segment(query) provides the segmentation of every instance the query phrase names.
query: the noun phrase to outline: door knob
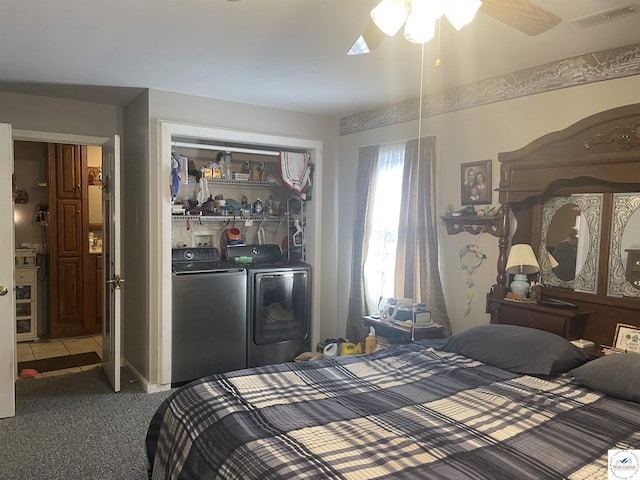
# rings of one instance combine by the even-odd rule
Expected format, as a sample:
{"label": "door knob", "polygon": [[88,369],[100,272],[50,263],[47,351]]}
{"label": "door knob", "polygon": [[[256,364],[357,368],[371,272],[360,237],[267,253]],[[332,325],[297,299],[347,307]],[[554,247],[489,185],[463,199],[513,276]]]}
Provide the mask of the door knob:
{"label": "door knob", "polygon": [[122,283],[124,283],[125,279],[120,277],[119,275],[115,275],[114,278],[106,281],[107,284],[112,284],[115,289],[119,289],[122,287]]}
{"label": "door knob", "polygon": [[0,296],[5,296],[8,292],[8,288],[6,286],[2,285],[1,287],[0,285]]}

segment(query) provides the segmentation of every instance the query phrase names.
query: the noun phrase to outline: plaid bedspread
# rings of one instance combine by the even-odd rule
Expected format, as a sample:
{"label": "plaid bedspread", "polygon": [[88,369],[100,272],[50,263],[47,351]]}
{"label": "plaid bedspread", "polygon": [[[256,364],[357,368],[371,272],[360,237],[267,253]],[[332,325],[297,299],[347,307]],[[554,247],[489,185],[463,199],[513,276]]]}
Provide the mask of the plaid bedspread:
{"label": "plaid bedspread", "polygon": [[573,384],[569,378],[541,378],[517,375],[453,354],[439,351],[418,343],[365,355],[340,357],[329,360],[261,367],[208,377],[179,389],[160,406],[151,422],[146,439],[150,478],[157,479],[383,479],[586,479],[607,478],[607,449],[640,449],[640,404],[612,399]]}

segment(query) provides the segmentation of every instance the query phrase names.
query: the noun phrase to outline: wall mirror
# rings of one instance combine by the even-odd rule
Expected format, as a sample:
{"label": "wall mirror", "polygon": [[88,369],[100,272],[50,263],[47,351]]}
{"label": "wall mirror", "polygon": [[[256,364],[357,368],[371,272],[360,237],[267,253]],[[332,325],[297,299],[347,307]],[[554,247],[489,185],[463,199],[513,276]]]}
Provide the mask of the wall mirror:
{"label": "wall mirror", "polygon": [[99,186],[95,185],[89,185],[88,190],[88,206],[89,224],[93,226],[101,226],[102,222],[102,190]]}
{"label": "wall mirror", "polygon": [[549,198],[544,202],[542,211],[541,242],[539,250],[540,277],[543,285],[555,286],[588,293],[597,293],[598,283],[599,246],[601,234],[603,194],[575,194],[569,196]]}
{"label": "wall mirror", "polygon": [[637,263],[640,258],[637,253],[634,257],[633,251],[640,251],[640,193],[615,193],[613,197],[610,252],[609,253],[609,270],[607,294],[612,296],[623,297],[640,297],[640,267]]}

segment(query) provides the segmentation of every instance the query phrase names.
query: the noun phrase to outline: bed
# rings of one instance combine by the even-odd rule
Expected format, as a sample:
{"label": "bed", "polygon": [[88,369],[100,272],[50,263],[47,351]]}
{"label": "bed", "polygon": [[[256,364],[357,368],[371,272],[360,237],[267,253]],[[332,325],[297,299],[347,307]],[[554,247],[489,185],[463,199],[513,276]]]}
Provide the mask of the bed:
{"label": "bed", "polygon": [[273,479],[332,478],[349,479],[531,479],[607,479],[609,450],[640,450],[640,399],[635,379],[640,378],[640,355],[620,354],[587,362],[587,355],[561,337],[546,332],[508,325],[487,325],[470,329],[445,340],[426,340],[365,355],[344,356],[325,360],[284,364],[241,370],[200,379],[175,391],[159,408],[150,422],[146,440],[150,479]]}

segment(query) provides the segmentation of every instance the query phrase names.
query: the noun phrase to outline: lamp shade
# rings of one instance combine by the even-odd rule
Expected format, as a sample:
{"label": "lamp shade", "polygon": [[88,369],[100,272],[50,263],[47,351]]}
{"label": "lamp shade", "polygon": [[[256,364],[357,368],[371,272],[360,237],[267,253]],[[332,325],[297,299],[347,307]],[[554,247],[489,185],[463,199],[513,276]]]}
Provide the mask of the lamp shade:
{"label": "lamp shade", "polygon": [[538,272],[540,269],[538,262],[531,246],[527,244],[516,244],[511,246],[508,257],[506,268],[506,272],[510,274],[523,274],[525,275]]}
{"label": "lamp shade", "polygon": [[370,13],[371,17],[380,30],[390,36],[395,36],[404,23],[410,10],[408,3],[404,0],[382,0]]}
{"label": "lamp shade", "polygon": [[551,267],[551,269],[553,269],[559,266],[559,264],[557,260],[548,252],[547,252],[549,263]]}
{"label": "lamp shade", "polygon": [[480,0],[448,0],[445,4],[445,15],[447,19],[456,30],[458,31],[473,20],[482,3]]}

